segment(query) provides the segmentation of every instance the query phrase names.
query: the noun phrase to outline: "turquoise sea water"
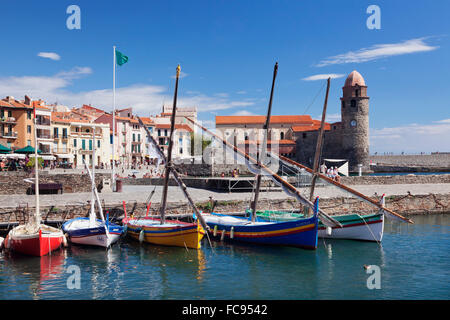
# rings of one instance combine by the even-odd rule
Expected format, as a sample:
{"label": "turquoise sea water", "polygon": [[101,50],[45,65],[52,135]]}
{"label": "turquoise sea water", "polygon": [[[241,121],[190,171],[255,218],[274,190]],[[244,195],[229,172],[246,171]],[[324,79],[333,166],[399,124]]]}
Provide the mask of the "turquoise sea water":
{"label": "turquoise sea water", "polygon": [[[140,244],[129,239],[124,240],[107,251],[102,249],[74,246],[54,252],[51,256],[40,258],[0,254],[0,299],[205,299],[416,299],[450,299],[450,216],[446,215],[414,216],[415,225],[392,222],[386,223],[385,234],[382,244],[342,240],[320,240],[317,251],[309,251],[296,248],[223,244],[219,242],[213,243],[213,248],[204,240],[202,250],[196,250]],[[381,289],[368,289],[367,282],[371,275],[366,272],[364,265],[375,265],[380,267]],[[68,289],[73,283],[74,269],[79,270],[79,288]]]}

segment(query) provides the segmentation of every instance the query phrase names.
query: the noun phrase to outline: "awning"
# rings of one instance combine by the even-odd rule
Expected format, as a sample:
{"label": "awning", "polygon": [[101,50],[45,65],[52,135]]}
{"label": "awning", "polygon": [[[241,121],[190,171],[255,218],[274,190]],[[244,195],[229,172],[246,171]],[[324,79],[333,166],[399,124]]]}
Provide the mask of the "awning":
{"label": "awning", "polygon": [[[38,158],[42,158],[42,160],[56,160],[56,157],[55,157],[51,155],[38,155]],[[30,159],[32,157],[34,157],[34,155],[30,155]]]}
{"label": "awning", "polygon": [[12,153],[14,154],[8,154],[4,155],[7,157],[5,158],[18,159],[24,159],[26,158],[25,154],[16,154]]}
{"label": "awning", "polygon": [[326,162],[335,163],[341,163],[338,165],[338,172],[344,175],[344,176],[348,176],[349,175],[348,168],[348,160],[344,159],[322,159]]}
{"label": "awning", "polygon": [[56,154],[57,157],[61,159],[73,159],[74,157],[74,155],[70,154]]}
{"label": "awning", "polygon": [[44,145],[49,145],[50,146],[54,144],[51,142],[44,141],[40,141],[37,143]]}

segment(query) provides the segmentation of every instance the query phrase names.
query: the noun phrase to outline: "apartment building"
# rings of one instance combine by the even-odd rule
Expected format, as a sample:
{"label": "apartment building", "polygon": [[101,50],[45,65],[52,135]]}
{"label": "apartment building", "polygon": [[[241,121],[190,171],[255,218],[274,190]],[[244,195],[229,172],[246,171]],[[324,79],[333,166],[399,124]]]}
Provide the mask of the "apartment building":
{"label": "apartment building", "polygon": [[13,96],[8,96],[5,98],[0,100],[0,144],[1,144],[13,150],[19,149],[28,146],[34,146],[34,138],[33,109],[31,105],[31,100],[25,95],[25,102],[16,100]]}

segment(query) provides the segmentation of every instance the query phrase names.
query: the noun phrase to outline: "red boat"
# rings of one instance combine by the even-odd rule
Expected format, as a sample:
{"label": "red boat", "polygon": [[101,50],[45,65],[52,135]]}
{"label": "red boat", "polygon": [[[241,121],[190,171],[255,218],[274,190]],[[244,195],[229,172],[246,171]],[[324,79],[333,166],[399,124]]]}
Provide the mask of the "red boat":
{"label": "red boat", "polygon": [[37,256],[41,257],[59,248],[64,240],[64,235],[60,229],[41,224],[36,232],[27,230],[26,225],[20,225],[11,230],[5,240],[6,244],[5,243],[6,248],[16,252],[28,255]]}
{"label": "red boat", "polygon": [[39,170],[37,134],[36,112],[36,108],[34,108],[34,125],[35,146],[34,151],[35,173],[35,202],[36,210],[34,216],[30,217],[29,221],[24,225],[20,225],[12,229],[5,240],[5,247],[13,251],[28,255],[36,256],[40,257],[46,255],[52,251],[58,249],[65,240],[65,236],[61,230],[56,228],[41,224],[41,219],[39,201]]}

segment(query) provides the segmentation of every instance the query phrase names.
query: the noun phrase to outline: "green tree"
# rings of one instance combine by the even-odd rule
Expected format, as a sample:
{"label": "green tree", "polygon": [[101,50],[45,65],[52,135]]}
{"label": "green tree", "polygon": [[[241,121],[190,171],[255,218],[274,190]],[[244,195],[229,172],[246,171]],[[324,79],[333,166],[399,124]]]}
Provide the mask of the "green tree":
{"label": "green tree", "polygon": [[198,141],[201,140],[202,142],[202,154],[206,147],[212,143],[211,139],[206,139],[203,135],[195,134],[191,132],[190,137],[190,147],[191,153],[190,151],[191,156],[195,156],[197,154],[194,154],[194,141]]}
{"label": "green tree", "polygon": [[[33,157],[32,158],[31,157],[26,165],[28,168],[34,168],[35,166],[35,158]],[[43,161],[42,157],[38,157],[38,164],[39,168],[42,168],[44,163],[44,159]]]}

